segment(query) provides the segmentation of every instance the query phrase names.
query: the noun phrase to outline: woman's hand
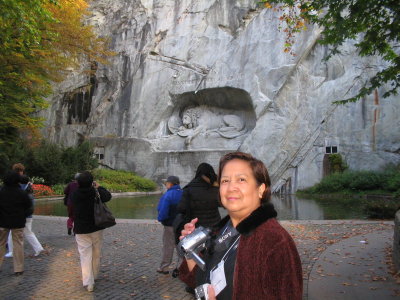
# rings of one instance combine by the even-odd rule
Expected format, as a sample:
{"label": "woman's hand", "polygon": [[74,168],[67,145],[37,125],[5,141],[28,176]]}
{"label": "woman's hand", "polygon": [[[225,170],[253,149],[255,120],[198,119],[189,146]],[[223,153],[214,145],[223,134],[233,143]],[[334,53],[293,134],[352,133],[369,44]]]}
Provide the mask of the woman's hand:
{"label": "woman's hand", "polygon": [[199,218],[194,218],[196,219],[192,219],[190,223],[186,223],[184,226],[184,228],[181,232],[181,236],[178,238],[181,240],[188,235],[192,233],[195,229],[195,224],[197,223],[198,219]]}
{"label": "woman's hand", "polygon": [[212,285],[209,285],[208,288],[208,299],[211,300],[216,300],[216,297],[214,289]]}
{"label": "woman's hand", "polygon": [[[184,228],[181,232],[181,236],[178,238],[181,240],[188,235],[192,233],[195,229],[195,224],[197,223],[198,219],[199,218],[194,218],[196,219],[192,219],[190,223],[186,223],[184,226]],[[196,264],[194,260],[192,259],[186,259],[188,270],[191,271],[193,270]]]}

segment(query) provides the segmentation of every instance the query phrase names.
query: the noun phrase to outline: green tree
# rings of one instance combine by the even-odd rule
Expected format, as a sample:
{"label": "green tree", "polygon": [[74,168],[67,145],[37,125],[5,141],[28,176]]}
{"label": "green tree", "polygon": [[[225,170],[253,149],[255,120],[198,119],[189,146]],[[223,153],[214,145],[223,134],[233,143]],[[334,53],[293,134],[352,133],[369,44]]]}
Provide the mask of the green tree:
{"label": "green tree", "polygon": [[75,147],[69,147],[64,149],[62,155],[62,161],[64,166],[66,177],[60,182],[66,182],[72,179],[74,174],[79,171],[91,170],[98,167],[98,162],[94,155],[93,148],[91,144],[87,141]]}
{"label": "green tree", "polygon": [[[64,78],[68,73],[69,68],[84,65],[82,62],[96,61],[104,63],[104,58],[112,53],[107,51],[105,41],[95,35],[91,27],[82,23],[87,11],[87,3],[83,0],[0,0],[0,122],[0,143],[12,142],[21,129],[33,132],[42,124],[43,120],[33,114],[47,106],[45,99],[51,92],[51,84]],[[87,64],[89,71],[91,64]]]}
{"label": "green tree", "polygon": [[348,39],[357,39],[356,47],[360,56],[368,56],[377,55],[387,62],[387,67],[377,72],[370,80],[366,82],[354,97],[337,101],[336,103],[354,102],[370,94],[377,88],[385,84],[391,85],[382,97],[397,95],[400,84],[400,58],[399,54],[400,26],[400,6],[398,0],[261,0],[265,7],[281,12],[280,19],[286,23],[286,40],[285,51],[290,53],[294,35],[305,27],[307,23],[318,24],[322,29],[322,36],[319,42],[330,47],[329,57],[340,52],[340,46]]}
{"label": "green tree", "polygon": [[0,145],[0,178],[6,171],[10,170],[13,164],[18,162],[24,164],[28,175],[44,178],[46,184],[52,185],[59,183],[66,183],[70,181],[75,173],[86,170],[91,170],[98,167],[98,161],[93,155],[93,146],[88,142],[84,142],[78,146],[65,148],[61,145],[48,142],[44,140],[40,141],[37,145],[32,145],[29,139],[18,138],[14,143]]}

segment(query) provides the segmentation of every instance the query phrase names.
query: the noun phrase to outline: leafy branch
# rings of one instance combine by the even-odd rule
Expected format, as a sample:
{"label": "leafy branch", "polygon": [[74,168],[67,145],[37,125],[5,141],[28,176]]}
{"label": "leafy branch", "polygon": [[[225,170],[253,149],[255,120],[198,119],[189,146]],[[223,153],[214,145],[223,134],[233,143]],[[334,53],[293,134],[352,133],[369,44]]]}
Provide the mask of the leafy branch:
{"label": "leafy branch", "polygon": [[263,0],[259,2],[265,7],[281,13],[280,19],[285,25],[286,40],[284,47],[285,52],[293,53],[291,49],[295,36],[299,31],[307,28],[305,24],[316,24],[323,29],[320,43],[329,47],[328,59],[333,55],[341,53],[341,47],[346,40],[353,39],[357,41],[355,45],[360,57],[373,56],[380,56],[388,66],[376,72],[359,90],[355,96],[337,101],[335,103],[343,104],[356,101],[365,97],[383,85],[388,85],[388,90],[383,94],[384,98],[398,94],[398,89],[400,85],[400,58],[398,49],[400,36],[400,4],[395,0],[277,0]]}

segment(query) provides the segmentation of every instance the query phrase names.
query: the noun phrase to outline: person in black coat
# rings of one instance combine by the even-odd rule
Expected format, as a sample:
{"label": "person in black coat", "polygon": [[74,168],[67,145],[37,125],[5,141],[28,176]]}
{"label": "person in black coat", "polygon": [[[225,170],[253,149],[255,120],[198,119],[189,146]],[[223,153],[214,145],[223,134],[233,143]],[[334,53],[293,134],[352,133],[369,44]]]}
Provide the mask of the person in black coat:
{"label": "person in black coat", "polygon": [[33,207],[31,199],[29,197],[27,192],[22,190],[19,185],[20,179],[20,174],[14,171],[9,171],[3,179],[4,185],[0,190],[0,265],[1,267],[6,249],[5,245],[10,231],[11,231],[14,248],[13,263],[15,275],[22,275],[24,270],[24,259],[23,236],[24,227],[25,227],[26,218],[33,213]]}
{"label": "person in black coat", "polygon": [[214,184],[217,180],[217,176],[212,166],[207,163],[201,163],[196,170],[195,178],[183,188],[183,194],[180,202],[178,206],[178,213],[181,213],[185,215],[185,219],[190,221],[191,219],[198,218],[197,225],[205,227],[211,227],[216,224],[221,220],[221,217],[218,209],[220,205],[218,200],[219,190]]}
{"label": "person in black coat", "polygon": [[99,273],[100,263],[100,256],[103,237],[103,228],[96,226],[94,220],[94,205],[96,193],[95,188],[97,188],[102,202],[106,202],[110,200],[111,196],[110,192],[93,181],[93,175],[89,172],[86,171],[79,174],[77,181],[79,186],[77,190],[73,192],[72,199],[74,210],[74,231],[80,257],[82,272],[82,276],[83,286],[87,286],[87,291],[92,292],[94,288],[94,281],[97,277]]}

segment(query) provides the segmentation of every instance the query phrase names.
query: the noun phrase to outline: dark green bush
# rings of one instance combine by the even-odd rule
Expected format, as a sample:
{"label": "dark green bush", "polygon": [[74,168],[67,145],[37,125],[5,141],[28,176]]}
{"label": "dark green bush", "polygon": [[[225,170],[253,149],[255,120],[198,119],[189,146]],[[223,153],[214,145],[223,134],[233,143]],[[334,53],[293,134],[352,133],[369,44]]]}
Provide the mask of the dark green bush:
{"label": "dark green bush", "polygon": [[7,143],[1,144],[0,142],[0,175],[4,175],[8,170],[10,170],[13,164],[19,162],[26,164],[31,158],[31,156],[29,152],[29,148],[25,141],[21,139],[17,139],[14,143],[10,144],[5,144]]}
{"label": "dark green bush", "polygon": [[338,193],[336,192],[347,193],[352,193],[366,191],[373,191],[379,193],[394,193],[395,197],[400,197],[400,165],[398,166],[388,166],[383,172],[365,171],[351,171],[347,170],[342,173],[334,173],[323,178],[320,183],[301,191],[302,193],[311,194]]}
{"label": "dark green bush", "polygon": [[366,190],[373,190],[382,189],[383,187],[384,182],[384,178],[381,174],[371,171],[360,171],[356,172],[352,172],[353,174],[349,187],[350,189],[359,191]]}
{"label": "dark green bush", "polygon": [[320,193],[330,193],[340,191],[344,189],[345,187],[344,185],[345,183],[340,173],[336,173],[329,176],[323,178],[320,183],[316,185],[316,191]]}
{"label": "dark green bush", "polygon": [[66,178],[62,182],[67,182],[71,180],[76,172],[87,170],[91,170],[98,167],[98,160],[94,157],[93,148],[89,142],[85,142],[75,147],[64,148],[62,156],[62,161],[65,167]]}
{"label": "dark green bush", "polygon": [[392,174],[389,176],[387,176],[387,179],[384,185],[384,188],[389,191],[395,191],[400,190],[400,172],[396,174]]}
{"label": "dark green bush", "polygon": [[91,145],[87,141],[78,146],[74,147],[65,148],[58,144],[53,144],[43,140],[37,145],[32,146],[28,145],[31,141],[21,139],[16,141],[14,144],[2,145],[0,159],[0,170],[2,175],[13,166],[13,164],[19,162],[25,165],[26,169],[26,173],[30,176],[35,176],[44,178],[46,185],[53,185],[59,183],[66,183],[70,181],[75,173],[79,171],[88,170],[98,167],[97,160],[93,157],[93,153]]}
{"label": "dark green bush", "polygon": [[45,142],[43,142],[39,147],[33,148],[32,153],[32,160],[25,165],[27,173],[31,176],[38,176],[42,177],[47,185],[52,185],[63,182],[67,176],[62,159],[62,155],[63,151],[58,145]]}
{"label": "dark green bush", "polygon": [[319,184],[316,185],[315,191],[319,193],[332,193],[344,190],[349,188],[349,187],[353,173],[353,172],[350,171],[346,171],[342,173],[335,173],[331,175],[324,177]]}

